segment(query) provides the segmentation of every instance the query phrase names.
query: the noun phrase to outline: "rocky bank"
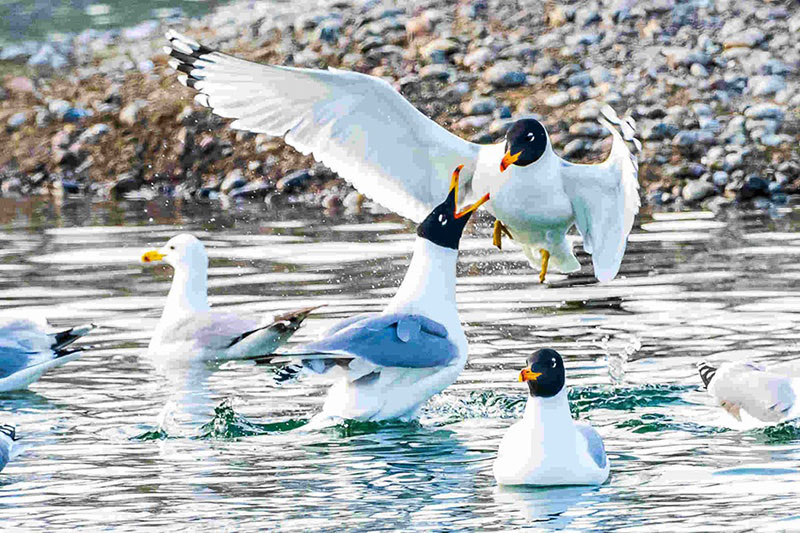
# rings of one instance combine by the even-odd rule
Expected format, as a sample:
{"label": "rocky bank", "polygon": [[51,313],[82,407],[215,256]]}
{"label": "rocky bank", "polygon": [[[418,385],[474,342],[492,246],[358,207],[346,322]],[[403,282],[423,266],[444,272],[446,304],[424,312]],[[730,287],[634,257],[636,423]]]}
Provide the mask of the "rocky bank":
{"label": "rocky bank", "polygon": [[301,201],[331,208],[360,206],[360,197],[335,174],[276,139],[229,129],[226,122],[194,104],[192,91],[178,84],[162,50],[164,29],[171,26],[221,50],[260,62],[319,68],[330,66],[355,70],[386,78],[425,114],[464,137],[482,143],[498,141],[514,119],[533,114],[547,125],[557,151],[572,161],[599,161],[610,146],[610,139],[596,121],[600,101],[635,117],[644,147],[639,159],[643,202],[667,210],[700,205],[714,209],[739,201],[760,208],[787,203],[800,192],[800,7],[798,2],[703,0],[516,2],[493,0],[432,0],[423,2],[240,2],[220,8],[202,19],[149,21],[125,30],[90,30],[49,43],[19,43],[0,49],[0,194],[7,196],[35,194],[108,196],[113,198],[178,197],[191,201]]}

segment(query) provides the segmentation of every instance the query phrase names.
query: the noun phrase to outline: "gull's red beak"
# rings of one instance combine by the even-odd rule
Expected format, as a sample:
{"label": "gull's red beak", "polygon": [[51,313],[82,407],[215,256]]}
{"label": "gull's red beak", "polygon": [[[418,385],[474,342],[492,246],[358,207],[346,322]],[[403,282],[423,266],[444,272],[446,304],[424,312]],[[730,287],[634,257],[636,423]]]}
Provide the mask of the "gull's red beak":
{"label": "gull's red beak", "polygon": [[512,155],[509,149],[505,154],[500,164],[500,172],[504,172],[509,166],[517,161],[522,151],[516,153]]}
{"label": "gull's red beak", "polygon": [[458,211],[458,189],[460,172],[463,168],[463,165],[459,165],[453,172],[449,191],[454,192],[454,218],[458,219],[474,211],[490,199],[489,193],[486,194],[474,203],[460,211]]}

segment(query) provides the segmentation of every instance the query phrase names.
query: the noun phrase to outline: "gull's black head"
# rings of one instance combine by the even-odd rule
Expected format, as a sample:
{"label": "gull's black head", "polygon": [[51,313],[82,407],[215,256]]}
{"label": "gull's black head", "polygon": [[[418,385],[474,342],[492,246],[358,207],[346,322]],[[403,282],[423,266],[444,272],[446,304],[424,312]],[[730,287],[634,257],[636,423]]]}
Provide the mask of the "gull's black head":
{"label": "gull's black head", "polygon": [[512,124],[505,137],[505,154],[500,164],[500,170],[505,171],[508,166],[513,165],[524,167],[533,163],[540,159],[547,149],[547,135],[544,127],[537,119],[521,119]]}
{"label": "gull's black head", "polygon": [[458,212],[458,192],[459,174],[464,165],[461,165],[453,173],[450,188],[447,198],[440,204],[433,209],[418,227],[417,235],[430,241],[440,246],[458,250],[459,242],[467,222],[475,210],[489,199],[489,193],[475,203]]}
{"label": "gull's black head", "polygon": [[528,366],[519,373],[519,381],[527,382],[531,396],[549,398],[558,394],[563,388],[565,384],[565,370],[563,360],[557,351],[550,349],[540,349],[526,359]]}

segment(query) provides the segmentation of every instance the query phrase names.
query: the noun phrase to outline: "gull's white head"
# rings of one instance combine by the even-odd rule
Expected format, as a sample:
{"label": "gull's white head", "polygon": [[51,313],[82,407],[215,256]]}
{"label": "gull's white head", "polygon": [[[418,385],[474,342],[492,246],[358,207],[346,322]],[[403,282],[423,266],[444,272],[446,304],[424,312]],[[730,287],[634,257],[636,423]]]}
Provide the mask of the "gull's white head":
{"label": "gull's white head", "polygon": [[172,238],[162,247],[156,250],[152,250],[145,253],[141,258],[142,262],[149,263],[163,261],[170,265],[176,269],[190,269],[203,267],[205,269],[208,265],[208,257],[202,242],[191,234],[183,233]]}

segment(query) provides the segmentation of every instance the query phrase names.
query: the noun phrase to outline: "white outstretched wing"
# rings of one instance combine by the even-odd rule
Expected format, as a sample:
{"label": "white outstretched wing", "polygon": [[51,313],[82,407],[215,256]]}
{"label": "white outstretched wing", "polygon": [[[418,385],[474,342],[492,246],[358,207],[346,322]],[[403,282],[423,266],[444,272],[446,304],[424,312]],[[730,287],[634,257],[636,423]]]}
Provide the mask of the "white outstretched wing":
{"label": "white outstretched wing", "polygon": [[615,127],[604,119],[599,120],[613,135],[612,149],[607,160],[599,164],[573,164],[562,160],[561,169],[565,191],[570,199],[576,219],[576,224],[583,238],[584,249],[591,254],[595,275],[601,282],[612,280],[619,270],[629,234],[640,205],[637,161],[626,145],[626,139],[631,141],[639,148],[638,140],[634,139],[632,122],[621,122],[607,106],[603,112],[622,127],[625,139]]}
{"label": "white outstretched wing", "polygon": [[171,30],[167,35],[172,67],[184,73],[181,82],[199,91],[196,101],[210,108],[219,116],[236,119],[231,127],[280,137],[303,154],[312,154],[370,198],[401,215],[418,222],[446,197],[451,173],[458,165],[465,165],[462,174],[462,195],[466,197],[480,147],[453,135],[417,110],[384,80],[355,72],[336,70],[319,70],[263,65],[235,58],[211,49]]}

